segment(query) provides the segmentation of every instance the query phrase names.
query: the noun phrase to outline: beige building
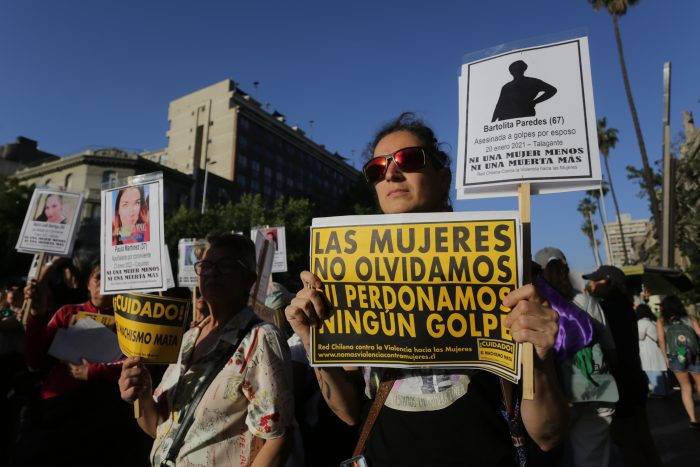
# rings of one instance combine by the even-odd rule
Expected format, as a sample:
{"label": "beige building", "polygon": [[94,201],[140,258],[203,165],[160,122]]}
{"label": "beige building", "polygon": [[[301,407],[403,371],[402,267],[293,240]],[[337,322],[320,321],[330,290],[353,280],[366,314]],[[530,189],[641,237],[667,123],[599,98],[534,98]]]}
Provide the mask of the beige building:
{"label": "beige building", "polygon": [[343,159],[308,138],[300,128],[286,124],[285,117],[277,112],[270,113],[249,95],[240,90],[232,80],[225,80],[170,102],[168,113],[170,127],[167,133],[168,148],[144,156],[192,176],[194,180],[191,207],[200,206],[205,173],[214,174],[233,183],[229,190],[207,188],[208,202],[225,198],[236,200],[244,193],[260,193],[268,206],[281,195],[311,199],[322,212],[324,205],[334,209],[361,174]]}
{"label": "beige building", "polygon": [[[343,158],[311,140],[297,127],[287,125],[283,116],[277,112],[268,113],[253,98],[236,87],[234,81],[226,80],[170,102],[168,113],[170,124],[167,148],[136,154],[115,148],[86,151],[63,159],[36,150],[37,142],[20,137],[16,143],[3,146],[7,170],[24,184],[44,185],[84,194],[83,230],[99,229],[100,192],[103,185],[134,175],[162,171],[164,175],[164,208],[166,215],[181,206],[201,207],[206,182],[207,202],[238,201],[243,193],[260,193],[268,207],[280,196],[307,198],[315,203],[319,215],[337,214],[344,197],[360,176],[360,172],[345,162]],[[20,144],[23,149],[20,154],[17,149]]]}
{"label": "beige building", "polygon": [[[633,220],[630,214],[624,213],[620,216],[628,257],[631,264],[635,264],[640,261],[636,246],[644,243],[651,225],[649,221],[643,219],[637,220]],[[610,248],[609,257],[613,265],[620,267],[624,264],[625,259],[623,249],[622,238],[618,221],[616,217],[614,222],[606,223],[605,227],[610,243]]]}

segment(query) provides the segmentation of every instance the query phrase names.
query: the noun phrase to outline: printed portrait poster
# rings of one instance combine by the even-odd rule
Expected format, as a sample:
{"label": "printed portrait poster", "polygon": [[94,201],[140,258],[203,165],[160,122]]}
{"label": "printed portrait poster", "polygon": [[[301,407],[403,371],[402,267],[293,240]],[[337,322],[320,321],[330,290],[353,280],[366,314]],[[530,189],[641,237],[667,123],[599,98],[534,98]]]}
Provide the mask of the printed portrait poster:
{"label": "printed portrait poster", "polygon": [[36,188],[32,196],[16,246],[17,251],[29,253],[43,252],[61,256],[71,256],[75,238],[78,229],[83,198],[82,194],[66,192],[47,188]]}
{"label": "printed portrait poster", "polygon": [[105,294],[111,294],[137,291],[141,292],[162,291],[168,288],[167,281],[169,262],[164,253],[163,206],[163,191],[162,176],[157,173],[132,178],[130,183],[119,187],[102,190],[101,254],[103,271],[100,290]]}
{"label": "printed portrait poster", "polygon": [[136,293],[114,295],[113,304],[116,329],[119,346],[124,354],[130,357],[141,357],[145,363],[176,363],[190,310],[191,301],[187,300]]}
{"label": "printed portrait poster", "polygon": [[521,252],[520,223],[516,212],[446,213],[351,216],[314,219],[311,228],[311,270],[323,283],[322,290],[329,304],[329,317],[318,327],[312,327],[310,362],[315,366],[381,366],[406,368],[439,367],[481,368],[515,382],[520,376],[520,346],[513,341],[503,321],[511,310],[501,304],[505,296],[521,284]]}
{"label": "printed portrait poster", "polygon": [[274,253],[275,251],[272,267],[272,273],[283,272],[287,271],[286,239],[284,226],[275,226],[271,227],[259,227],[251,229],[251,240],[256,241],[256,232],[259,232],[274,245]]}
{"label": "printed portrait poster", "polygon": [[194,264],[202,257],[206,244],[205,240],[199,240],[192,238],[184,238],[179,240],[178,245],[178,285],[181,287],[188,287],[192,288],[197,286],[197,276],[194,269]]}
{"label": "printed portrait poster", "polygon": [[483,56],[463,64],[459,81],[459,132],[456,186],[458,199],[517,195],[517,184],[530,182],[532,194],[594,189],[599,187],[601,176],[592,84],[587,37],[511,50],[507,52]]}

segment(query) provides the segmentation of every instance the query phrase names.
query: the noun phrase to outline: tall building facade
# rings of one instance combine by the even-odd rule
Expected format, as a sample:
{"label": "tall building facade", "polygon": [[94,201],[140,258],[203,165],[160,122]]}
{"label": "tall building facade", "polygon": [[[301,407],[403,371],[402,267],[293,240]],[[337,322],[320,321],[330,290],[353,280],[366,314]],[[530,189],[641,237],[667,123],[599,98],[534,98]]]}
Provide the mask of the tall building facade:
{"label": "tall building facade", "polygon": [[[629,213],[623,213],[620,216],[628,258],[631,263],[634,264],[640,261],[639,255],[636,247],[644,243],[648,232],[651,227],[651,223],[647,220],[641,219],[634,221]],[[610,242],[610,251],[609,253],[612,264],[618,267],[624,265],[625,259],[623,248],[622,235],[620,235],[620,226],[616,217],[615,221],[605,224],[605,228]]]}
{"label": "tall building facade", "polygon": [[145,156],[192,176],[194,181],[190,200],[192,207],[201,205],[206,174],[214,174],[223,179],[232,182],[229,186],[207,187],[207,201],[238,200],[243,193],[260,193],[268,206],[279,196],[307,198],[314,202],[319,212],[333,212],[360,175],[344,158],[309,139],[301,129],[287,124],[282,114],[265,110],[255,99],[238,88],[232,80],[224,80],[170,102],[168,113],[170,127],[167,133],[168,145],[164,152],[157,151]]}

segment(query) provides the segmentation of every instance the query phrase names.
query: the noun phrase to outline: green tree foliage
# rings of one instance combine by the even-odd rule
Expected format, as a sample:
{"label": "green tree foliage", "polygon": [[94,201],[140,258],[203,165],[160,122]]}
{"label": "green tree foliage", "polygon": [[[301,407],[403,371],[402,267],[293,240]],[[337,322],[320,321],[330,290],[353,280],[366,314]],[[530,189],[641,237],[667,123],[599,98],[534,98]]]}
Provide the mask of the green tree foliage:
{"label": "green tree foliage", "polygon": [[[697,157],[685,156],[677,160],[676,173],[676,203],[675,222],[676,244],[683,256],[687,257],[690,263],[689,267],[685,271],[696,284],[700,283],[700,161]],[[690,303],[700,303],[700,289],[696,288],[685,294],[684,298]]]}
{"label": "green tree foliage", "polygon": [[32,255],[15,252],[15,248],[34,187],[27,187],[20,184],[14,179],[0,174],[0,223],[1,227],[0,232],[0,278],[4,281],[13,276],[25,276],[30,266]]}
{"label": "green tree foliage", "polygon": [[[626,166],[627,176],[628,179],[638,184],[640,189],[637,195],[640,198],[648,197],[649,191],[643,169],[630,165]],[[655,198],[660,202],[663,182],[661,166],[661,159],[654,162],[655,169],[653,170],[652,181],[653,185],[652,188]]]}
{"label": "green tree foliage", "polygon": [[182,207],[172,216],[166,219],[165,224],[166,241],[171,257],[172,265],[176,264],[178,240],[182,238],[203,238],[212,231],[227,232],[240,232],[247,237],[252,227],[263,225],[285,225],[288,273],[275,273],[275,281],[285,284],[292,291],[299,287],[298,272],[308,268],[309,236],[309,229],[314,210],[308,199],[298,199],[281,197],[277,199],[271,209],[266,209],[260,195],[245,194],[238,203],[215,204],[208,207],[203,216],[198,209],[189,209]]}

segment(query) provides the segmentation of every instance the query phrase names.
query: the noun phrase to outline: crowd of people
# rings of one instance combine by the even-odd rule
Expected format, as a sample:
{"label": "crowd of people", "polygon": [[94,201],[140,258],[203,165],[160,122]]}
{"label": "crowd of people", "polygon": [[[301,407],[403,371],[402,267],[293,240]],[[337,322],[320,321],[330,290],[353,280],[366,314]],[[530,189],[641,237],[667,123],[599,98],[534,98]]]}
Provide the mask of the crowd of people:
{"label": "crowd of people", "polygon": [[[657,466],[661,464],[651,436],[645,408],[647,396],[669,368],[678,380],[691,429],[698,429],[691,388],[700,389],[699,323],[675,296],[664,297],[659,318],[644,303],[634,305],[623,272],[607,265],[585,276],[586,290],[575,289],[565,254],[551,246],[534,254],[533,283],[509,292],[502,304],[511,309],[505,321],[513,341],[533,344],[535,395],[528,398],[490,372],[470,369],[393,369],[373,367],[309,367],[311,326],[322,324],[329,310],[320,278],[303,270],[297,294],[274,282],[269,288],[266,306],[275,313],[262,319],[249,304],[250,289],[257,279],[254,243],[241,235],[213,233],[207,239],[207,247],[194,264],[200,297],[194,305],[195,318],[183,337],[178,361],[163,368],[125,357],[109,362],[63,362],[49,355],[56,335],[86,315],[113,316],[112,297],[100,294],[100,262],[78,267],[69,259],[57,258],[27,284],[8,284],[0,300],[2,307],[0,353],[6,375],[1,387],[2,451],[11,454],[0,461],[10,465],[180,465],[301,466],[305,465],[386,466],[402,465],[471,466]],[[404,114],[380,129],[370,146],[363,172],[385,214],[450,211],[450,162],[431,129],[411,114]],[[126,189],[115,202],[114,242],[126,243],[145,229],[126,228],[148,223],[144,193]]]}

